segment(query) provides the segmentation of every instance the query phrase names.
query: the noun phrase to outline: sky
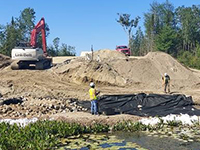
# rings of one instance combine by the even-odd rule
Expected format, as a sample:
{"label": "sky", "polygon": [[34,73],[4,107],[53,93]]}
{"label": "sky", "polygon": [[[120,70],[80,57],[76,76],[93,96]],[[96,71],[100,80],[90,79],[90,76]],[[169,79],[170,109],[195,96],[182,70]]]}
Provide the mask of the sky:
{"label": "sky", "polygon": [[[45,18],[45,22],[49,25],[50,30],[50,34],[47,39],[47,44],[51,45],[54,38],[59,37],[60,39],[60,44],[65,43],[71,46],[75,46],[76,50],[76,55],[79,56],[82,51],[90,51],[93,44],[93,50],[108,49],[115,49],[116,45],[128,45],[128,38],[126,34],[121,26],[116,20],[118,17],[117,13],[126,13],[131,15],[131,19],[133,19],[137,16],[141,17],[138,25],[144,30],[144,13],[148,12],[150,8],[150,4],[151,4],[156,0],[0,0],[0,24],[5,25],[10,22],[12,17],[19,17],[21,11],[28,7],[33,8],[36,13],[36,20],[35,24],[43,17]],[[182,5],[187,6],[198,5],[200,4],[199,0],[169,0],[169,2],[173,4],[175,8]],[[158,0],[155,2],[161,3],[165,2],[165,0]]]}

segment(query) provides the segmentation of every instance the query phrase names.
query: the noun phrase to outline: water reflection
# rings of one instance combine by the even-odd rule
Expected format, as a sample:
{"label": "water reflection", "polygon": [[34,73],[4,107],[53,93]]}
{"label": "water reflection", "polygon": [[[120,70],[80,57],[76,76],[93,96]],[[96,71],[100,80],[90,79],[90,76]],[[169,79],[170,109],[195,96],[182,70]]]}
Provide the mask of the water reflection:
{"label": "water reflection", "polygon": [[109,143],[100,144],[99,146],[103,148],[106,148],[115,146],[119,146],[119,147],[127,145],[126,144],[126,142],[124,141],[121,142]]}

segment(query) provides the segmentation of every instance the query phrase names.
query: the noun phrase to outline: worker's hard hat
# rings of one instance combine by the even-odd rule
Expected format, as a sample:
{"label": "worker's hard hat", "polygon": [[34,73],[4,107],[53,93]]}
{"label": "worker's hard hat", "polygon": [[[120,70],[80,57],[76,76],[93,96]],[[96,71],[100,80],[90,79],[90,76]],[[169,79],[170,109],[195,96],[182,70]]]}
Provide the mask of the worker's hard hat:
{"label": "worker's hard hat", "polygon": [[94,87],[95,85],[92,81],[90,84],[90,87]]}
{"label": "worker's hard hat", "polygon": [[164,76],[167,76],[167,73],[165,73]]}

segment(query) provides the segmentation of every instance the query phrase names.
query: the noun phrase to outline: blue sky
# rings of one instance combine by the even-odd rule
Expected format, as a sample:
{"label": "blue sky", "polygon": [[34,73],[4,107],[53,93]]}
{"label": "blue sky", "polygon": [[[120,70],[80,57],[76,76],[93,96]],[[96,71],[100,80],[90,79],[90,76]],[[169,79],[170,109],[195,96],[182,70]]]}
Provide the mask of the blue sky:
{"label": "blue sky", "polygon": [[[77,55],[79,56],[81,51],[86,51],[90,50],[92,44],[94,49],[95,50],[104,49],[106,48],[111,49],[115,49],[115,45],[127,45],[128,40],[126,34],[123,30],[119,23],[115,22],[118,17],[117,13],[126,13],[131,14],[131,18],[135,18],[137,16],[141,17],[139,24],[143,29],[143,17],[146,12],[150,9],[150,5],[154,0],[91,0],[0,0],[0,24],[4,25],[10,21],[12,17],[19,17],[21,11],[26,8],[30,7],[34,9],[36,13],[36,23],[41,19],[39,18],[44,17],[46,22],[50,28],[50,34],[47,39],[47,43],[50,44],[54,38],[59,37],[61,41],[59,43],[65,43],[72,46],[75,46]],[[170,2],[176,7],[184,5],[186,6],[199,5],[200,3],[198,0],[171,0]],[[161,3],[165,2],[165,0],[157,0],[157,2]]]}

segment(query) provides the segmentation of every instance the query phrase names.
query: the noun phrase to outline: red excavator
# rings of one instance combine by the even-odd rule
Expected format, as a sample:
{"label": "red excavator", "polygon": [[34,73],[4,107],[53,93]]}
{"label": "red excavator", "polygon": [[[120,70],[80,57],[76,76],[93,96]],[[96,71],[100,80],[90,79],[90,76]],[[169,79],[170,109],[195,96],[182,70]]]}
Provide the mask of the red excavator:
{"label": "red excavator", "polygon": [[[34,28],[31,33],[31,36],[30,43],[19,43],[19,45],[13,49],[12,50],[11,55],[13,62],[11,65],[11,69],[15,70],[20,69],[29,69],[31,65],[32,66],[35,66],[35,69],[41,70],[46,69],[51,67],[52,63],[52,58],[49,58],[47,55],[46,41],[45,30],[45,21],[43,17],[37,24]],[[42,45],[43,49],[37,47],[37,35],[41,32],[42,34]]]}

